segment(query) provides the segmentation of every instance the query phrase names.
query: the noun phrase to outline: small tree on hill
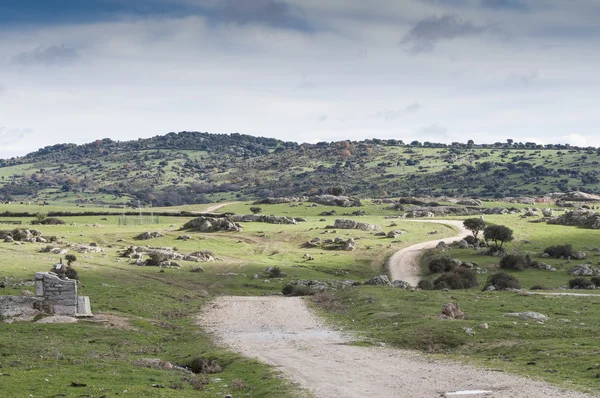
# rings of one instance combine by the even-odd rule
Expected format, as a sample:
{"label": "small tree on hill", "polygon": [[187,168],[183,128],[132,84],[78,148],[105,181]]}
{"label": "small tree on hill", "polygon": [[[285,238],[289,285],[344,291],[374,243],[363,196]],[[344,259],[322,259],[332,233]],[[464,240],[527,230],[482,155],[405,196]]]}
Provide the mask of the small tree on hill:
{"label": "small tree on hill", "polygon": [[250,211],[254,214],[257,214],[262,212],[262,208],[260,207],[254,206],[256,207],[250,207]]}
{"label": "small tree on hill", "polygon": [[514,239],[513,232],[510,228],[502,225],[490,225],[485,228],[483,232],[486,242],[490,240],[494,242],[495,247],[501,248],[505,242],[509,242]]}
{"label": "small tree on hill", "polygon": [[67,254],[65,257],[66,262],[67,260],[67,265],[70,266],[77,260],[77,257],[75,255],[71,254]]}
{"label": "small tree on hill", "polygon": [[478,237],[478,233],[486,228],[486,223],[483,219],[479,218],[470,218],[463,221],[463,225],[467,230],[471,231],[474,237],[476,238]]}

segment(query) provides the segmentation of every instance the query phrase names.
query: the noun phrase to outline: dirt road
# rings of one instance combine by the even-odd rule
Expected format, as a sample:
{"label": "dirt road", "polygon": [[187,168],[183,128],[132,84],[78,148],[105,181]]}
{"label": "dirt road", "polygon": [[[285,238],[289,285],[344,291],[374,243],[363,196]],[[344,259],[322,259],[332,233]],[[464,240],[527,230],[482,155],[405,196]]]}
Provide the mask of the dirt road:
{"label": "dirt road", "polygon": [[463,238],[471,233],[463,227],[463,222],[459,220],[415,220],[411,222],[428,222],[448,225],[456,228],[459,232],[457,235],[449,238],[434,240],[413,245],[398,251],[391,256],[388,263],[389,270],[392,280],[401,280],[409,283],[413,286],[416,286],[420,279],[420,272],[419,259],[422,251],[436,247],[439,242],[450,243]]}
{"label": "dirt road", "polygon": [[547,398],[590,398],[586,395],[562,390],[541,383],[495,371],[484,370],[449,362],[435,361],[420,353],[379,347],[359,347],[347,345],[352,336],[338,332],[320,322],[301,298],[269,297],[219,297],[204,308],[204,312],[198,318],[198,323],[209,332],[213,333],[217,341],[246,356],[253,357],[277,367],[288,378],[297,382],[317,397],[351,398],[356,397],[393,397],[416,398],[443,397]]}

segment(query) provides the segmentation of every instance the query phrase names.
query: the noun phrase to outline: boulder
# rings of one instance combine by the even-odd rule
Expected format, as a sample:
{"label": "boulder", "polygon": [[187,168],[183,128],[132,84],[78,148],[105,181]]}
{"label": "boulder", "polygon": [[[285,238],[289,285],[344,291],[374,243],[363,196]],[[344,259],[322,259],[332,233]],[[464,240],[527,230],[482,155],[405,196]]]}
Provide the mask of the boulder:
{"label": "boulder", "polygon": [[469,248],[469,245],[467,241],[463,239],[464,240],[459,241],[458,243],[458,247],[461,249],[465,249]]}
{"label": "boulder", "polygon": [[541,210],[544,217],[552,217],[553,215],[553,210],[550,208],[545,208]]}
{"label": "boulder", "polygon": [[478,199],[469,198],[465,198],[455,202],[460,205],[471,206],[482,206],[483,204],[483,202],[482,201]]}
{"label": "boulder", "polygon": [[252,214],[248,215],[233,215],[228,218],[234,222],[260,222],[274,224],[297,224],[296,219],[288,217],[280,216],[269,215],[257,214]]}
{"label": "boulder", "polygon": [[466,315],[459,307],[457,303],[446,303],[442,308],[442,313],[438,318],[443,320],[460,319],[465,319]]}
{"label": "boulder", "polygon": [[389,286],[392,286],[387,276],[385,275],[380,275],[375,277],[374,277],[365,282],[366,285]]}
{"label": "boulder", "polygon": [[489,215],[493,215],[508,214],[509,212],[510,211],[506,208],[498,207],[494,207],[492,208],[487,208],[483,210],[483,214]]}
{"label": "boulder", "polygon": [[401,236],[402,232],[403,231],[393,230],[395,231],[391,231],[386,234],[387,238],[395,239]]}
{"label": "boulder", "polygon": [[140,240],[148,240],[157,238],[162,237],[165,235],[159,232],[145,232],[135,236],[134,240],[135,239]]}
{"label": "boulder", "polygon": [[445,250],[449,249],[449,247],[445,242],[441,241],[437,244],[436,249],[439,250]]}
{"label": "boulder", "polygon": [[400,280],[395,280],[391,282],[391,286],[396,288],[405,289],[411,289],[412,287],[410,284],[410,283]]}
{"label": "boulder", "polygon": [[577,260],[582,260],[586,258],[587,257],[587,253],[583,252],[575,252],[571,257],[572,259]]}
{"label": "boulder", "polygon": [[336,219],[333,228],[340,229],[356,229],[364,231],[381,231],[381,227],[374,225],[366,223],[348,219]]}
{"label": "boulder", "polygon": [[543,322],[549,319],[546,315],[536,312],[529,311],[527,312],[507,313],[503,315],[509,317],[517,317],[521,319],[522,320],[534,320]]}
{"label": "boulder", "polygon": [[600,275],[600,271],[598,268],[593,266],[589,264],[580,264],[573,267],[574,268],[570,271],[570,275],[575,276],[591,276]]}
{"label": "boulder", "polygon": [[240,225],[227,218],[218,218],[201,216],[189,221],[184,225],[182,229],[187,230],[191,230],[201,232],[217,232],[221,231],[232,232],[238,232],[242,230]]}
{"label": "boulder", "polygon": [[363,205],[359,198],[346,196],[324,195],[316,195],[309,197],[308,201],[318,204],[331,206],[352,207],[358,207]]}

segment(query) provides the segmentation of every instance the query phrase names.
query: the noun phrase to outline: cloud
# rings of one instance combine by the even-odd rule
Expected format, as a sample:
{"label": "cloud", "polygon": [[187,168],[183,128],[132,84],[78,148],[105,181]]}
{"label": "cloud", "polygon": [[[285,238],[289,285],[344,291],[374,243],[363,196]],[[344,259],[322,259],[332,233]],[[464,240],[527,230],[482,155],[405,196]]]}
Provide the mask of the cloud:
{"label": "cloud", "polygon": [[421,107],[421,106],[419,103],[415,102],[406,107],[405,110],[406,113],[415,113],[419,111]]}
{"label": "cloud", "polygon": [[485,8],[504,10],[524,11],[528,11],[531,9],[527,5],[523,3],[519,0],[481,0],[481,5]]}
{"label": "cloud", "polygon": [[25,135],[30,133],[33,131],[30,129],[9,129],[4,127],[0,127],[0,145],[6,146],[14,144],[18,142],[23,139]]}
{"label": "cloud", "polygon": [[588,140],[586,137],[579,134],[570,134],[563,136],[559,137],[559,143],[567,143],[571,145],[583,147],[585,147],[589,145]]}
{"label": "cloud", "polygon": [[33,50],[20,53],[14,56],[12,60],[14,64],[25,66],[39,65],[52,66],[69,64],[79,58],[79,54],[76,49],[68,47],[63,44],[59,46],[55,45],[49,46],[39,46]]}
{"label": "cloud", "polygon": [[229,22],[240,24],[264,24],[279,27],[286,27],[295,28],[303,30],[308,28],[307,22],[296,16],[293,7],[286,2],[279,0],[220,0],[214,8],[217,17]]}
{"label": "cloud", "polygon": [[457,38],[479,35],[485,31],[486,27],[476,25],[468,21],[464,21],[454,14],[447,14],[439,17],[434,16],[426,18],[416,23],[406,34],[403,38],[400,43],[409,47],[409,51],[413,53],[420,53],[434,50],[435,45],[440,41],[456,39]]}
{"label": "cloud", "polygon": [[450,139],[448,132],[448,129],[442,126],[436,124],[432,124],[432,125],[420,128],[416,132],[418,140],[422,141],[443,142],[448,142]]}

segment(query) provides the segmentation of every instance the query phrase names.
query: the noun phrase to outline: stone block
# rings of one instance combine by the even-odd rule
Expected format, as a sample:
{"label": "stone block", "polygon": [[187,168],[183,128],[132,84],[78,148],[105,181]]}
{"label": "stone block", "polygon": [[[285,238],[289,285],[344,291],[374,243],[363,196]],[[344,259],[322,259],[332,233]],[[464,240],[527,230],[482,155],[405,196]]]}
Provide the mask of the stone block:
{"label": "stone block", "polygon": [[88,296],[80,296],[78,297],[77,310],[77,316],[92,316],[90,301]]}

